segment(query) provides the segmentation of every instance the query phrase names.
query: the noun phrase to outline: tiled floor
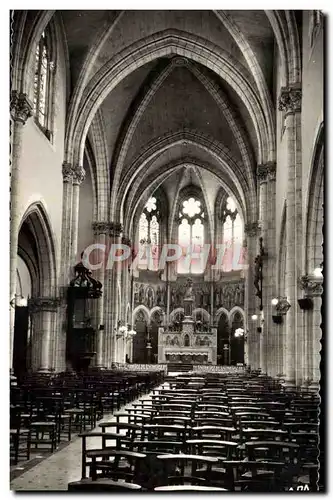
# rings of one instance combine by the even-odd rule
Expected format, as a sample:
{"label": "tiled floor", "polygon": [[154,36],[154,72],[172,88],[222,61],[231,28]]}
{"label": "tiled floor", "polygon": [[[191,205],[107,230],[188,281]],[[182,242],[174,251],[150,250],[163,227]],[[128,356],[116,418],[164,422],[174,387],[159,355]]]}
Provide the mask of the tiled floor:
{"label": "tiled floor", "polygon": [[[10,469],[13,474],[18,474],[22,467],[28,469],[10,482],[10,489],[16,491],[41,491],[45,490],[52,491],[56,491],[67,490],[69,482],[81,479],[81,438],[75,437],[70,443],[36,465],[32,466],[27,462],[22,462]],[[87,443],[88,448],[101,448],[101,438],[95,438],[90,438]],[[106,421],[114,421],[117,419],[109,415],[99,422]],[[146,395],[139,399],[149,399],[151,395]],[[116,431],[112,427],[109,432]],[[99,431],[102,429],[98,428],[94,429]],[[111,440],[109,446],[113,445]]]}

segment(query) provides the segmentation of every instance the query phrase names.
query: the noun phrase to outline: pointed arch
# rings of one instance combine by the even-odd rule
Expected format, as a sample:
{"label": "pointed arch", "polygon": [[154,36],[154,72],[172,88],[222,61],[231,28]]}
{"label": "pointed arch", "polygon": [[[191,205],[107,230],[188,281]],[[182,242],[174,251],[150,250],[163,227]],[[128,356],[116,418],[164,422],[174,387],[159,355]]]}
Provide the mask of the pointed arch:
{"label": "pointed arch", "polygon": [[149,315],[150,315],[149,311],[147,307],[143,305],[139,305],[133,310],[132,315],[132,325],[135,325],[135,320],[137,315],[141,310],[143,314],[144,314],[147,325],[149,324]]}
{"label": "pointed arch", "polygon": [[324,188],[323,184],[324,176],[324,128],[323,121],[320,125],[314,145],[309,178],[309,182],[307,192],[307,201],[306,205],[307,209],[306,226],[305,259],[305,272],[312,274],[315,268],[320,266],[323,258],[323,223],[324,213],[323,202]]}
{"label": "pointed arch", "polygon": [[234,306],[229,313],[230,323],[231,325],[234,317],[234,316],[237,312],[241,314],[243,321],[243,325],[247,324],[246,323],[246,319],[244,310],[238,306]]}
{"label": "pointed arch", "polygon": [[21,220],[19,227],[19,233],[24,223],[28,226],[34,238],[36,246],[38,258],[38,270],[37,268],[38,285],[36,291],[39,296],[51,297],[56,293],[57,281],[56,259],[55,248],[53,233],[47,212],[41,201],[38,201],[30,205],[25,212]]}
{"label": "pointed arch", "polygon": [[223,307],[221,307],[216,311],[215,316],[215,324],[219,324],[218,323],[222,314],[224,314],[227,318],[229,322],[229,311]]}

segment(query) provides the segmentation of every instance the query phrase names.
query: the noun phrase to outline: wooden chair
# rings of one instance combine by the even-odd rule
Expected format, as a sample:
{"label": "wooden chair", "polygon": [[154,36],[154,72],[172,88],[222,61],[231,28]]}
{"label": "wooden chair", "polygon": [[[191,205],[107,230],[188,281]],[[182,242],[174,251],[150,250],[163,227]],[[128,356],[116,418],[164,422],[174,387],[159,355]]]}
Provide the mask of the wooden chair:
{"label": "wooden chair", "polygon": [[242,492],[246,491],[251,492],[262,492],[280,492],[285,490],[285,484],[282,480],[282,471],[285,465],[284,462],[262,461],[235,460],[233,461],[225,461],[224,465],[227,471],[228,477],[230,477],[232,482],[232,490],[236,492]]}
{"label": "wooden chair", "polygon": [[214,426],[205,425],[203,426],[196,426],[192,427],[191,435],[193,439],[197,438],[198,439],[221,439],[225,441],[232,441],[232,436],[236,433],[236,429],[234,427]]}
{"label": "wooden chair", "polygon": [[124,492],[128,493],[142,490],[141,486],[137,484],[120,481],[116,481],[106,478],[101,478],[95,481],[90,478],[88,479],[83,479],[79,481],[72,482],[68,484],[68,491],[75,492],[99,493],[100,492]]}
{"label": "wooden chair", "polygon": [[[163,472],[160,480],[164,482],[164,485],[183,485],[187,484],[196,485],[207,485],[211,476],[212,465],[217,464],[218,459],[215,457],[181,454],[172,454],[168,455],[160,455],[156,458],[161,461],[163,465]],[[163,484],[159,484],[158,486],[163,486]]]}
{"label": "wooden chair", "polygon": [[186,426],[182,425],[168,425],[152,424],[148,424],[143,427],[143,432],[141,440],[147,439],[148,440],[159,440],[176,441],[184,443],[189,436],[189,430]]}
{"label": "wooden chair", "polygon": [[247,441],[251,439],[255,440],[256,439],[263,441],[276,440],[283,440],[287,438],[288,434],[286,430],[279,429],[263,428],[242,428],[241,433],[241,439]]}
{"label": "wooden chair", "polygon": [[269,461],[275,461],[287,463],[290,468],[294,464],[299,463],[299,445],[295,443],[290,442],[278,441],[249,441],[245,443],[245,448],[247,452],[247,455],[250,461],[260,460],[263,459]]}
{"label": "wooden chair", "polygon": [[[135,482],[140,474],[138,461],[142,460],[146,458],[146,454],[120,449],[106,449],[98,451],[94,450],[86,452],[87,458],[91,458],[90,467],[90,476],[94,482],[98,477],[98,472],[101,477],[107,477],[114,480],[117,479],[121,479],[130,482]],[[96,460],[100,458],[100,461]]]}
{"label": "wooden chair", "polygon": [[[91,462],[92,452],[96,452],[96,456],[99,457],[98,453],[106,449],[111,450],[119,450],[124,448],[130,450],[133,439],[122,434],[113,432],[107,432],[85,432],[78,435],[82,438],[81,459],[81,475],[82,479],[86,478],[86,471],[87,467],[90,467]],[[87,448],[87,439],[94,439],[98,437],[101,438],[101,448]],[[107,443],[111,441],[112,442],[108,447]]]}
{"label": "wooden chair", "polygon": [[10,405],[10,458],[13,464],[17,464],[20,458],[24,457],[26,460],[30,460],[31,434],[29,423],[24,419],[22,419],[22,411],[21,407]]}

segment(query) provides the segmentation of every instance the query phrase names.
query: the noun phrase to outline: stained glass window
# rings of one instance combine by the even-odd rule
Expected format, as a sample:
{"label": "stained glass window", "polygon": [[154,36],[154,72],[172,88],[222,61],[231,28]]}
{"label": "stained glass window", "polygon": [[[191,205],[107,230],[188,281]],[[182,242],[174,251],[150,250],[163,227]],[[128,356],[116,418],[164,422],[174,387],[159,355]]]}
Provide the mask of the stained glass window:
{"label": "stained glass window", "polygon": [[226,201],[223,214],[224,218],[223,229],[223,241],[225,246],[225,250],[223,262],[223,271],[228,272],[234,270],[243,268],[243,264],[241,261],[243,241],[243,224],[237,209],[235,201],[232,197],[228,197]]}
{"label": "stained glass window", "polygon": [[45,131],[50,128],[49,120],[50,100],[51,94],[50,90],[51,82],[51,70],[53,66],[51,61],[50,46],[50,36],[47,28],[42,34],[41,38],[37,46],[35,56],[34,92],[33,104],[33,108],[36,120]]}
{"label": "stained glass window", "polygon": [[143,212],[141,215],[139,223],[139,255],[140,255],[138,267],[140,269],[158,270],[159,250],[159,213],[157,199],[154,197],[150,197],[146,204]]}
{"label": "stained glass window", "polygon": [[204,213],[202,209],[200,201],[191,197],[182,203],[181,210],[179,214],[180,218],[178,229],[178,243],[182,249],[182,255],[177,264],[177,272],[181,274],[190,273],[198,273],[199,274],[204,272],[203,263],[203,257],[202,248],[204,244],[204,225],[203,223]]}

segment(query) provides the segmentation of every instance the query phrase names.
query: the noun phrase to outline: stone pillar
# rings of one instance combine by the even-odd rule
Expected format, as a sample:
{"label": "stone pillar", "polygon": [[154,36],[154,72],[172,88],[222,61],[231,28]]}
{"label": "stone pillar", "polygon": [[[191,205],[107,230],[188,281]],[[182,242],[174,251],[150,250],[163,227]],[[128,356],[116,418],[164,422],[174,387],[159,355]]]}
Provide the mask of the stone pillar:
{"label": "stone pillar", "polygon": [[[262,329],[259,339],[260,345],[260,359],[259,366],[261,370],[261,373],[267,373],[267,323],[266,325],[267,317],[267,312],[266,307],[268,298],[267,295],[267,260],[263,260],[263,271],[262,300],[264,307],[260,318],[265,320],[260,325]],[[266,246],[267,236],[267,170],[266,165],[259,165],[257,169],[257,175],[259,183],[259,219],[264,248]]]}
{"label": "stone pillar", "polygon": [[30,116],[32,116],[32,106],[26,94],[15,91],[11,91],[11,98],[10,106],[11,118],[11,149],[10,153],[11,165],[10,177],[11,175],[10,188],[10,301],[13,305],[10,306],[10,370],[12,373],[13,365],[13,350],[14,334],[15,312],[16,279],[17,265],[17,257],[18,239],[20,220],[19,206],[20,194],[20,165],[22,153],[22,143],[23,127]]}
{"label": "stone pillar", "polygon": [[322,321],[321,309],[322,301],[321,296],[323,292],[323,278],[309,275],[301,276],[300,283],[300,287],[304,292],[304,296],[311,299],[313,305],[312,309],[305,310],[301,313],[305,316],[305,328],[302,373],[297,378],[301,380],[304,385],[309,388],[313,388],[315,391],[319,390],[320,376],[320,354],[321,346],[320,342],[322,335],[321,325]]}
{"label": "stone pillar", "polygon": [[278,331],[278,326],[273,321],[272,317],[275,312],[272,303],[272,299],[276,296],[277,286],[276,264],[277,260],[276,251],[276,162],[266,163],[267,169],[267,231],[266,242],[267,258],[266,276],[267,282],[267,307],[266,311],[267,343],[267,371],[268,375],[275,377],[279,372]]}
{"label": "stone pillar", "polygon": [[73,187],[73,179],[74,169],[70,163],[64,162],[62,166],[63,184],[62,215],[61,245],[60,272],[60,292],[64,306],[59,311],[59,323],[58,334],[55,341],[55,365],[56,371],[64,371],[66,368],[66,352],[67,330],[67,308],[65,305],[67,301],[67,289],[70,279],[70,261],[71,239],[71,223]]}
{"label": "stone pillar", "polygon": [[258,314],[258,310],[256,302],[254,283],[254,261],[257,254],[259,227],[258,222],[250,222],[245,225],[246,244],[247,252],[247,265],[245,285],[245,311],[247,316],[248,334],[247,342],[248,352],[248,364],[251,369],[259,369],[259,347],[258,343],[259,339],[257,331],[259,324],[251,319],[253,314]]}
{"label": "stone pillar", "polygon": [[285,129],[287,152],[287,163],[285,167],[288,178],[288,188],[286,204],[286,295],[291,307],[286,316],[286,338],[284,343],[285,349],[285,380],[287,386],[293,386],[296,382],[296,365],[301,362],[301,352],[297,352],[296,345],[296,338],[300,343],[303,335],[301,312],[297,304],[298,282],[301,276],[302,234],[302,184],[301,141],[301,90],[298,86],[288,88],[282,88],[279,101],[279,110],[285,112]]}
{"label": "stone pillar", "polygon": [[32,352],[33,364],[33,369],[36,369],[41,372],[49,372],[54,368],[53,349],[56,333],[57,313],[60,302],[60,298],[38,297],[29,300],[29,306],[33,320]]}
{"label": "stone pillar", "polygon": [[[106,339],[105,338],[106,334],[104,322],[104,303],[105,289],[104,282],[107,259],[107,248],[104,253],[103,250],[96,250],[96,264],[102,262],[101,268],[97,271],[97,280],[101,282],[103,294],[101,298],[95,300],[96,306],[95,312],[96,316],[95,320],[97,332],[96,335],[96,367],[101,369],[105,368],[104,351],[106,343]],[[96,244],[106,245],[106,236],[108,233],[109,226],[107,222],[97,221],[92,224]]]}
{"label": "stone pillar", "polygon": [[[115,361],[116,333],[119,319],[117,315],[117,300],[118,288],[117,284],[120,275],[121,263],[115,263],[112,265],[108,260],[106,264],[104,283],[105,284],[104,295],[104,317],[105,333],[104,337],[106,342],[104,352],[105,357],[103,361],[105,367],[110,368],[113,361]],[[112,245],[121,243],[121,234],[122,228],[120,223],[114,222],[109,222],[108,225],[109,240],[107,244],[107,250],[112,249]]]}
{"label": "stone pillar", "polygon": [[263,312],[264,322],[262,326],[261,343],[261,367],[262,373],[273,374],[275,364],[274,355],[275,326],[272,320],[272,313],[273,313],[271,301],[276,292],[275,282],[276,252],[275,212],[276,196],[275,197],[276,188],[276,166],[275,162],[269,162],[258,167],[257,174],[260,185],[260,214],[259,216],[265,254],[263,261]]}
{"label": "stone pillar", "polygon": [[72,213],[71,236],[71,247],[70,264],[74,267],[78,259],[77,258],[77,250],[78,234],[79,204],[80,186],[83,181],[85,177],[85,171],[80,165],[73,170],[73,183],[72,206]]}
{"label": "stone pillar", "polygon": [[[129,303],[131,307],[131,283],[129,265],[131,261],[131,257],[129,257],[128,262],[124,261],[121,274],[121,284],[123,296],[123,299],[121,311],[121,318],[126,324],[132,322],[127,317],[127,306]],[[121,243],[127,247],[131,249],[131,240],[127,237],[123,235],[121,239]]]}

